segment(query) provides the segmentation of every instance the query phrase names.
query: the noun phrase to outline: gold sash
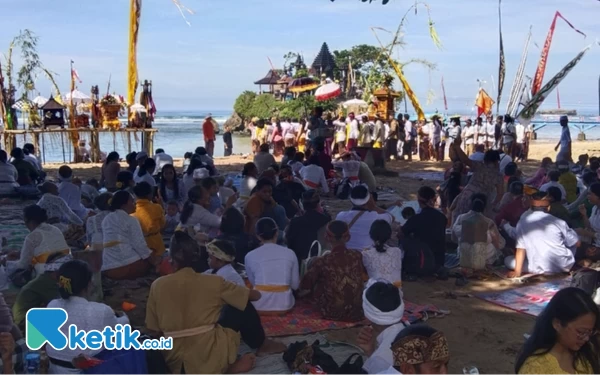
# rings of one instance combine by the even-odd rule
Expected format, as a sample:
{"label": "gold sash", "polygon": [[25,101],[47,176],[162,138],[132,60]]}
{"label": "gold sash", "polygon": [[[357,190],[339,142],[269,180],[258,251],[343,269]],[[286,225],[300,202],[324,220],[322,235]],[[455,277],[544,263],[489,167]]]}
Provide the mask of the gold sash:
{"label": "gold sash", "polygon": [[255,291],[256,290],[266,292],[281,293],[286,292],[290,290],[290,286],[286,285],[258,285],[254,286]]}
{"label": "gold sash", "polygon": [[164,332],[164,337],[181,338],[190,337],[202,334],[210,331],[214,329],[216,325],[212,324],[210,325],[206,325],[193,328],[176,331],[170,332]]}

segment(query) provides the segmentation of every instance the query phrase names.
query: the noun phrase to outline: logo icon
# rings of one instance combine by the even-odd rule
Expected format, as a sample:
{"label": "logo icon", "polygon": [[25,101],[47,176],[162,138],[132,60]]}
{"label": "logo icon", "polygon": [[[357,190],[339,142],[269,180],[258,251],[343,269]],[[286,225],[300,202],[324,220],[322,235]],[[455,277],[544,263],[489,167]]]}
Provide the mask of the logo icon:
{"label": "logo icon", "polygon": [[68,314],[64,309],[56,308],[31,308],[26,315],[26,345],[31,350],[37,350],[47,343],[57,350],[61,350],[67,347],[68,343],[68,337],[59,329],[68,321]]}

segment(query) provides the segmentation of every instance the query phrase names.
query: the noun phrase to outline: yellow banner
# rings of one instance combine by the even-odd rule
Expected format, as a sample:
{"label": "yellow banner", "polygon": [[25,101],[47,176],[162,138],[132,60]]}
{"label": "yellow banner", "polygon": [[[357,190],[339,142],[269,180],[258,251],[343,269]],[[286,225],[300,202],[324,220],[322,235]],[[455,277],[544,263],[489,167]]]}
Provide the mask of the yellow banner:
{"label": "yellow banner", "polygon": [[135,101],[135,96],[138,83],[137,56],[137,45],[141,11],[141,6],[142,0],[130,0],[130,19],[129,42],[128,74],[127,104],[132,105]]}
{"label": "yellow banner", "polygon": [[405,97],[409,98],[417,114],[418,120],[422,120],[426,118],[420,104],[414,92],[411,88],[402,71],[397,65],[393,59],[388,55],[388,58],[391,64],[403,86],[404,91],[405,93]]}

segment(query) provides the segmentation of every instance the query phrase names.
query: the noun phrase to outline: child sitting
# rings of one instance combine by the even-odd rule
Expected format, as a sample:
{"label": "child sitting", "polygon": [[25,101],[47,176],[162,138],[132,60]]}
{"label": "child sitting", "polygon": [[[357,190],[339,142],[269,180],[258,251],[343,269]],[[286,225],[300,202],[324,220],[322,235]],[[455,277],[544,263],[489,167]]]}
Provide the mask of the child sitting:
{"label": "child sitting", "polygon": [[386,280],[399,288],[402,286],[402,264],[403,254],[402,250],[397,247],[393,247],[386,245],[392,235],[392,229],[390,224],[384,220],[375,220],[371,226],[369,234],[375,245],[362,252],[363,262],[368,274],[369,278],[379,280],[381,279]]}
{"label": "child sitting", "polygon": [[163,242],[168,245],[180,221],[179,205],[177,201],[172,200],[167,203],[166,210],[165,221],[165,225],[162,232],[163,238]]}
{"label": "child sitting", "polygon": [[135,212],[131,215],[138,219],[148,247],[152,252],[152,256],[162,256],[165,251],[165,246],[162,237],[161,232],[165,225],[165,217],[162,205],[153,202],[153,188],[148,182],[140,182],[133,189],[137,199]]}
{"label": "child sitting", "polygon": [[363,368],[370,374],[377,374],[382,373],[388,369],[393,365],[394,361],[391,345],[395,338],[406,326],[402,321],[404,313],[404,304],[402,300],[402,292],[393,285],[385,282],[370,279],[362,295],[364,315],[372,324],[361,329],[357,339],[358,345],[368,357],[364,364]]}
{"label": "child sitting", "polygon": [[364,283],[367,278],[361,254],[356,251],[347,249],[346,244],[350,238],[348,224],[342,221],[331,221],[327,227],[326,236],[332,247],[331,252],[314,260],[301,282],[301,290],[312,292],[312,295],[320,309],[324,319],[340,321],[360,321],[364,318],[361,300],[361,293]]}
{"label": "child sitting", "polygon": [[210,177],[202,178],[201,185],[204,189],[210,196],[208,211],[212,213],[221,216],[223,209],[223,205],[221,204],[221,200],[218,195],[219,190],[219,186],[214,178]]}

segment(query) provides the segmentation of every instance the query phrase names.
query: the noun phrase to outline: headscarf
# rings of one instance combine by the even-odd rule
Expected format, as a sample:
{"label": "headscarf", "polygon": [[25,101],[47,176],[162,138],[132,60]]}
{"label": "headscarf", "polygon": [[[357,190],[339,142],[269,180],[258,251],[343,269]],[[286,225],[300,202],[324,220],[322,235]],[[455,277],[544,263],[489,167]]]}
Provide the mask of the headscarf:
{"label": "headscarf", "polygon": [[402,320],[404,313],[404,304],[402,300],[403,295],[400,289],[397,290],[400,295],[400,305],[395,310],[387,312],[382,311],[371,303],[366,297],[368,289],[378,282],[390,283],[389,282],[382,280],[369,279],[363,293],[363,308],[365,317],[373,323],[382,326],[388,326],[396,324]]}
{"label": "headscarf", "polygon": [[394,361],[394,366],[398,368],[401,364],[418,365],[429,362],[440,361],[447,361],[449,358],[449,350],[447,340],[445,336],[442,332],[436,332],[431,337],[427,337],[414,335],[405,337],[393,343],[392,350]]}

